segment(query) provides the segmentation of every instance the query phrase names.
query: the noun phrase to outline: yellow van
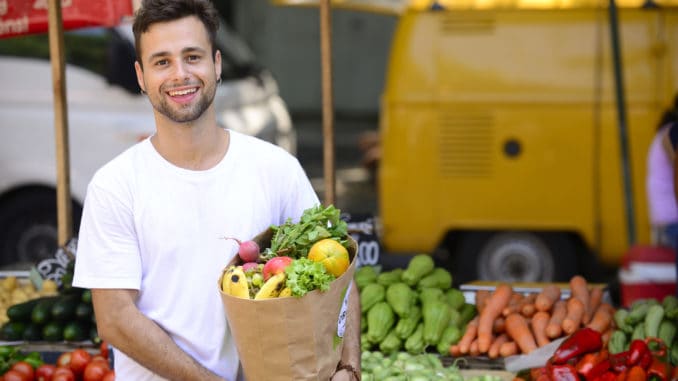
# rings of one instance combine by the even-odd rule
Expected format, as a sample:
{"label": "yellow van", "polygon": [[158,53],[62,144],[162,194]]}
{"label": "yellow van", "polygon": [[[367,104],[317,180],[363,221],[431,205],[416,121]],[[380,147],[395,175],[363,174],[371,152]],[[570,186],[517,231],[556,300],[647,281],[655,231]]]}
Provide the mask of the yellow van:
{"label": "yellow van", "polygon": [[[414,1],[398,9],[399,20],[392,42],[385,87],[381,101],[380,130],[382,153],[378,174],[378,195],[382,243],[388,252],[446,252],[457,282],[474,279],[538,281],[564,280],[589,268],[593,253],[602,264],[617,265],[629,246],[622,160],[608,1],[536,0]],[[650,231],[644,186],[646,154],[663,109],[671,105],[678,86],[678,12],[668,3],[619,2],[619,34],[625,91],[635,243],[648,243]],[[397,1],[375,2],[394,9]],[[364,6],[369,1],[354,1]]]}

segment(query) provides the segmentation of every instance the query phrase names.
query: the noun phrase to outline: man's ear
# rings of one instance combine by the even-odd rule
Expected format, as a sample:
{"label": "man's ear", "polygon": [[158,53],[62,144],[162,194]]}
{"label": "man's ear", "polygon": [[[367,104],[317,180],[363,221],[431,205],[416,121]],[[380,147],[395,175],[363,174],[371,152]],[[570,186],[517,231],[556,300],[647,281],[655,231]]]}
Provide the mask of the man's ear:
{"label": "man's ear", "polygon": [[143,78],[143,70],[139,62],[135,61],[134,65],[138,84],[141,89],[141,91],[145,93],[146,92],[144,79]]}
{"label": "man's ear", "polygon": [[219,50],[216,50],[214,55],[215,69],[216,78],[218,79],[221,77],[222,69],[221,54]]}

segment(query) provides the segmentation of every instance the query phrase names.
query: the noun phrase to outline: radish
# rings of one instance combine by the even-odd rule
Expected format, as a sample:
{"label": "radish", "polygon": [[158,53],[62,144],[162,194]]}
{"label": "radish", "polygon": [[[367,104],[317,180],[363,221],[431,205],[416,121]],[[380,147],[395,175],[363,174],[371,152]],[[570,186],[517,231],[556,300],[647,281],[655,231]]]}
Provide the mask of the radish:
{"label": "radish", "polygon": [[230,237],[222,237],[227,240],[231,239],[235,241],[239,244],[238,254],[242,261],[246,263],[251,262],[257,262],[259,259],[260,249],[257,243],[253,241],[240,241],[239,239]]}
{"label": "radish", "polygon": [[250,270],[251,269],[255,269],[260,265],[256,262],[247,262],[242,265],[242,267],[244,272],[246,272]]}

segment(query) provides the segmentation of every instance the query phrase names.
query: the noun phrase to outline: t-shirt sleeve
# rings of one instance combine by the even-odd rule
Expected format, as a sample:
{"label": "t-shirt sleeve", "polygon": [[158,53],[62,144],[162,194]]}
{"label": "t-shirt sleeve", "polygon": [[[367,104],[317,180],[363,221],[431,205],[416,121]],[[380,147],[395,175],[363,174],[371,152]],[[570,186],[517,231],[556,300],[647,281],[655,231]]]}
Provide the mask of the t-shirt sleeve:
{"label": "t-shirt sleeve", "polygon": [[112,288],[139,289],[141,281],[141,263],[131,206],[130,202],[99,185],[90,184],[86,196],[79,234],[73,285],[77,287],[90,288]]}

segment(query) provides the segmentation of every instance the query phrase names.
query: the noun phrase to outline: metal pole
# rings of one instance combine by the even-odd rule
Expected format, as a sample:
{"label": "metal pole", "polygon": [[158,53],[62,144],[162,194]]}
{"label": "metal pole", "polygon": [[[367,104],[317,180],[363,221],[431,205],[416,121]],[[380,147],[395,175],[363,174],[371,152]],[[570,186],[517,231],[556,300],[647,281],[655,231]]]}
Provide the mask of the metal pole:
{"label": "metal pole", "polygon": [[322,79],[322,110],[323,144],[324,174],[325,196],[324,201],[325,205],[335,204],[335,171],[334,148],[334,130],[333,123],[334,119],[333,104],[332,77],[331,34],[331,0],[321,0],[319,8],[320,12],[321,65]]}
{"label": "metal pole", "polygon": [[633,245],[636,241],[636,235],[634,217],[635,219],[632,183],[632,174],[630,168],[630,152],[628,139],[625,97],[625,90],[623,76],[622,58],[619,31],[617,9],[615,0],[609,0],[609,6],[610,28],[614,70],[615,87],[618,121],[618,128],[621,152],[622,170],[626,210],[627,234],[627,239],[629,246]]}
{"label": "metal pole", "polygon": [[64,245],[72,236],[72,214],[70,196],[70,177],[67,106],[64,47],[61,6],[61,0],[49,0],[48,8],[49,47],[52,72],[56,150],[57,172],[57,208],[58,246]]}

